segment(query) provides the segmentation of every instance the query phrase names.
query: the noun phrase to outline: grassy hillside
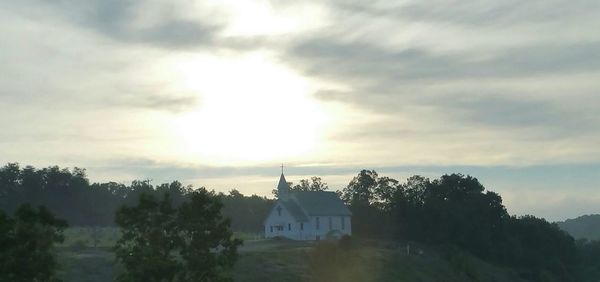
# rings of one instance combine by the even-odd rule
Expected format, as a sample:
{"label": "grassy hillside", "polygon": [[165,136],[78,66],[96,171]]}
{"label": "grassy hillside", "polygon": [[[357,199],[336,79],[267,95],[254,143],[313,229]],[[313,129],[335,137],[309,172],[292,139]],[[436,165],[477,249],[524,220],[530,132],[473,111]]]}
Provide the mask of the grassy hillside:
{"label": "grassy hillside", "polygon": [[592,215],[586,215],[578,217],[574,219],[568,219],[564,221],[560,222],[556,222],[560,228],[568,232],[572,236],[577,239],[585,238],[589,240],[600,240],[600,214],[596,214]]}
{"label": "grassy hillside", "polygon": [[[434,250],[412,245],[412,254],[407,254],[406,246],[391,243],[371,242],[361,242],[355,247],[347,251],[343,251],[337,255],[318,258],[318,249],[323,247],[319,244],[312,242],[268,241],[256,241],[247,243],[241,251],[241,257],[235,268],[234,277],[236,281],[417,281],[520,281],[515,272],[490,265],[462,252],[454,250],[449,251]],[[330,250],[326,248],[323,252]]]}
{"label": "grassy hillside", "polygon": [[[324,281],[414,281],[521,281],[513,271],[493,266],[456,249],[448,248],[431,249],[411,243],[411,253],[407,254],[406,244],[388,243],[373,241],[358,241],[353,248],[346,250],[337,249],[331,252],[328,245],[318,244],[314,242],[298,242],[283,240],[248,240],[240,250],[240,256],[234,270],[233,276],[235,281],[319,281],[319,277]],[[68,230],[66,243],[59,247],[59,255],[63,268],[59,276],[65,281],[112,281],[119,270],[110,248],[116,238],[114,229],[73,229]],[[97,247],[92,247],[95,240]]]}

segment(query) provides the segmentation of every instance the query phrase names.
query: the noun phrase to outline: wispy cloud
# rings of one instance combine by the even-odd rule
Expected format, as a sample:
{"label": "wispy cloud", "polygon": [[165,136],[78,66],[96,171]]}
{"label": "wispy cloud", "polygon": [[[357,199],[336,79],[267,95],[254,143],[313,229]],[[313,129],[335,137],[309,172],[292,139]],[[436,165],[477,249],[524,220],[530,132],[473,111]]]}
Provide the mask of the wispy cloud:
{"label": "wispy cloud", "polygon": [[[5,160],[44,165],[89,166],[90,175],[98,179],[177,179],[228,190],[228,182],[251,182],[249,191],[260,191],[278,171],[263,162],[215,166],[202,158],[191,164],[176,161],[181,138],[175,118],[205,107],[204,92],[220,88],[210,77],[210,66],[192,65],[185,75],[197,88],[186,86],[177,67],[191,61],[200,64],[219,60],[194,60],[198,58],[229,58],[219,74],[236,73],[231,62],[253,53],[256,65],[276,62],[280,67],[266,69],[287,70],[306,90],[335,124],[318,132],[323,135],[322,151],[285,161],[295,166],[290,174],[329,176],[333,185],[340,186],[361,168],[373,168],[399,176],[410,173],[471,172],[498,184],[515,206],[522,212],[549,211],[536,203],[521,207],[515,204],[522,190],[538,185],[540,194],[570,184],[557,178],[562,173],[579,175],[582,184],[569,186],[576,193],[600,185],[593,173],[600,156],[597,145],[600,140],[600,96],[596,95],[600,86],[600,39],[597,1],[431,1],[267,1],[228,3],[222,2],[98,0],[72,1],[9,0],[0,2],[0,112],[0,154]],[[194,127],[199,121],[189,119],[187,130],[197,131],[191,139],[212,136],[231,129],[215,126],[206,132]],[[561,210],[576,213],[567,203],[575,204],[580,198],[551,192]],[[216,110],[221,118],[237,114],[230,109]],[[277,109],[300,107],[293,104],[277,105]],[[236,84],[235,80],[222,79],[220,83]],[[578,174],[572,171],[580,169],[588,173]],[[281,128],[294,133],[297,128]],[[233,98],[225,104],[242,101]],[[219,120],[203,122],[219,124]]]}

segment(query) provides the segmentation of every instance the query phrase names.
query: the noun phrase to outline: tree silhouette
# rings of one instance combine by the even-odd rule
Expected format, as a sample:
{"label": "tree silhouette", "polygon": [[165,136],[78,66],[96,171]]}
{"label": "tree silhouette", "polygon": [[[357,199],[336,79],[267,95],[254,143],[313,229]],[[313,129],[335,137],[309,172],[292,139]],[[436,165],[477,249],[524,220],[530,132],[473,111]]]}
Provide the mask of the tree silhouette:
{"label": "tree silhouette", "polygon": [[222,204],[214,193],[208,192],[204,189],[200,189],[191,193],[188,201],[183,202],[178,208],[173,207],[171,198],[168,193],[164,194],[159,202],[153,194],[141,194],[138,205],[132,207],[124,206],[119,209],[116,214],[116,222],[122,230],[122,236],[118,241],[114,249],[118,260],[125,266],[125,271],[118,276],[119,281],[218,281],[229,280],[229,271],[237,257],[237,247],[241,244],[240,240],[232,238],[232,234],[229,228],[230,221],[222,217],[221,212]]}
{"label": "tree silhouette", "polygon": [[55,274],[58,264],[55,257],[54,250],[54,244],[62,242],[64,238],[62,234],[63,230],[68,226],[64,220],[58,219],[44,207],[34,208],[26,204],[20,206],[16,211],[13,218],[8,217],[5,213],[0,211],[0,249],[2,252],[0,256],[0,281],[56,281]]}

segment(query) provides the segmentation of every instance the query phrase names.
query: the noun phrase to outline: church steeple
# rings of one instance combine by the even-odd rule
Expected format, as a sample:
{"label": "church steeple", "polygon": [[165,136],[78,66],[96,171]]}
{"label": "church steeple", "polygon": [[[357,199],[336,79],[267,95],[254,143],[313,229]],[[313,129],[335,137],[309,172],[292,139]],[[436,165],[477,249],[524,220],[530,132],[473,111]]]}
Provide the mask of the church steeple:
{"label": "church steeple", "polygon": [[277,187],[278,197],[281,200],[286,200],[288,199],[289,191],[290,189],[288,184],[282,171],[279,182]]}

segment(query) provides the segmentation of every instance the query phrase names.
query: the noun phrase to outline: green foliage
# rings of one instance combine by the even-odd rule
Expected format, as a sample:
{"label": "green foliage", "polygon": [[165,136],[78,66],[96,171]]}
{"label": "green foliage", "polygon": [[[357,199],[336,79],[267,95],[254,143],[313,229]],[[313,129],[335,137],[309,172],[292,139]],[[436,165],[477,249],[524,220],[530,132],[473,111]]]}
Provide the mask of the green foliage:
{"label": "green foliage", "polygon": [[362,170],[357,176],[352,179],[348,185],[341,192],[341,198],[349,205],[353,215],[352,220],[352,228],[354,233],[360,236],[373,237],[388,237],[396,226],[393,225],[389,216],[390,201],[394,192],[398,189],[398,181],[387,177],[380,177],[374,170]]}
{"label": "green foliage", "polygon": [[[200,222],[207,222],[225,238],[231,237],[223,217],[215,212],[217,205],[221,214],[232,219],[231,228],[236,231],[259,232],[263,229],[262,222],[272,206],[273,200],[253,195],[248,197],[233,189],[228,195],[214,195],[201,189],[199,193],[206,193],[206,199],[218,198],[223,204],[211,205],[209,201],[194,195],[191,188],[176,181],[155,186],[148,181],[135,181],[128,185],[111,182],[90,184],[83,169],[75,168],[71,170],[55,166],[41,169],[10,163],[0,169],[0,208],[9,214],[15,212],[22,203],[45,206],[60,218],[65,218],[73,224],[83,226],[112,226],[115,212],[121,205],[122,226],[129,226],[139,234],[121,242],[123,264],[131,264],[133,273],[150,275],[155,271],[165,275],[165,279],[185,279],[225,272],[231,260],[219,258],[234,257],[235,241],[212,242],[209,253],[199,241],[210,241],[212,237],[201,237],[193,229],[199,226],[186,225],[188,221],[203,226]],[[486,189],[476,178],[459,174],[446,175],[433,180],[418,176],[411,177],[404,183],[379,175],[374,170],[362,170],[342,191],[338,191],[353,213],[352,226],[355,237],[400,240],[413,240],[432,245],[454,245],[466,250],[480,258],[507,266],[518,268],[522,276],[531,281],[569,281],[576,278],[585,281],[598,281],[597,247],[591,242],[576,245],[572,238],[545,220],[532,217],[509,217],[499,195]],[[0,245],[8,249],[16,219],[2,215]],[[329,188],[317,176],[289,186],[300,191],[319,191]],[[187,277],[175,274],[188,271],[185,265],[201,265],[218,266],[214,273],[193,274],[195,267]],[[89,246],[103,246],[116,239],[97,236],[85,242]],[[183,255],[183,245],[205,255],[205,260],[194,260],[191,253]],[[216,217],[213,222],[191,211],[204,206],[204,213]],[[126,255],[142,257],[150,261],[142,263],[137,259],[128,259]],[[150,270],[135,270],[139,266],[150,266]],[[146,248],[149,243],[157,248]],[[161,261],[156,260],[162,255],[165,259]],[[193,200],[203,204],[193,205]],[[167,192],[170,198],[162,197]]]}
{"label": "green foliage", "polygon": [[49,281],[56,280],[55,275],[58,265],[55,256],[54,249],[54,245],[63,241],[62,231],[68,226],[66,222],[57,218],[44,207],[34,208],[26,204],[17,208],[13,218],[8,217],[4,213],[0,211],[0,281]]}
{"label": "green foliage", "polygon": [[238,239],[234,239],[232,233],[229,229],[230,219],[224,219],[221,215],[222,203],[211,193],[209,193],[204,190],[200,190],[192,193],[189,202],[182,204],[178,211],[178,226],[179,234],[183,240],[180,249],[180,254],[185,262],[185,271],[181,281],[222,281],[229,277],[228,272],[233,266],[237,256],[237,247],[243,242]]}
{"label": "green foliage", "polygon": [[262,233],[264,229],[263,226],[263,222],[273,206],[274,200],[254,195],[250,196],[245,196],[235,189],[230,191],[228,195],[223,194],[219,194],[219,198],[223,204],[222,214],[226,217],[231,219],[231,230],[238,231],[253,233]]}
{"label": "green foliage", "polygon": [[237,248],[241,243],[239,239],[234,239],[229,228],[229,221],[221,216],[222,204],[214,194],[204,189],[200,189],[191,193],[188,201],[184,202],[177,208],[173,207],[169,194],[165,193],[161,199],[157,200],[154,195],[141,194],[138,205],[133,207],[123,206],[116,212],[116,223],[121,227],[122,235],[114,248],[117,258],[125,267],[125,271],[118,276],[119,281],[219,281],[228,280],[229,271],[232,267],[237,257]]}
{"label": "green foliage", "polygon": [[579,281],[592,282],[600,281],[600,241],[590,241],[583,239],[576,242],[576,243],[580,256],[581,262],[577,270]]}
{"label": "green foliage", "polygon": [[359,206],[365,207],[369,205],[374,202],[375,198],[375,190],[377,186],[378,175],[375,171],[369,170],[362,170],[358,175],[352,179],[348,186],[343,189],[342,194],[342,199],[347,203],[354,207]]}
{"label": "green foliage", "polygon": [[[502,220],[508,216],[499,195],[489,191],[484,193],[484,187],[473,177],[456,174],[442,176],[441,178],[425,184],[424,195],[418,196],[423,200],[416,211],[411,214],[418,219],[410,221],[415,225],[405,227],[412,230],[414,238],[409,237],[409,239],[417,239],[434,244],[454,244],[464,248],[481,257],[490,257],[493,243],[502,229]],[[399,196],[395,198],[409,198]],[[402,193],[401,189],[396,193]]]}
{"label": "green foliage", "polygon": [[[293,182],[286,182],[290,188],[290,192],[299,191],[325,191],[329,189],[327,183],[323,182],[321,178],[316,176],[314,176],[309,179],[301,179],[298,184],[294,185]],[[278,197],[277,189],[273,189],[272,194],[276,197]]]}
{"label": "green foliage", "polygon": [[297,185],[290,185],[290,191],[325,191],[329,189],[327,183],[322,182],[322,178],[315,176],[314,176],[309,179],[301,179]]}
{"label": "green foliage", "polygon": [[[353,215],[353,230],[356,235],[369,238],[382,237],[413,240],[433,245],[454,245],[466,250],[481,258],[519,269],[522,276],[531,281],[544,281],[550,279],[561,281],[570,281],[574,279],[577,262],[577,252],[573,239],[555,225],[534,217],[510,217],[502,203],[502,198],[494,192],[486,191],[484,187],[476,178],[459,174],[444,175],[432,181],[420,176],[412,176],[403,185],[390,178],[379,176],[375,171],[363,170],[349,184],[343,191],[343,199],[350,204]],[[459,258],[456,262],[457,267],[467,266]],[[461,272],[469,273],[466,268]]]}
{"label": "green foliage", "polygon": [[[43,205],[60,217],[65,219],[75,226],[99,227],[114,226],[114,215],[117,209],[123,205],[132,206],[136,204],[141,194],[152,194],[158,197],[165,193],[169,193],[173,204],[176,207],[186,201],[193,190],[191,186],[184,186],[180,182],[175,181],[154,186],[147,180],[141,181],[137,180],[128,185],[112,182],[90,184],[83,169],[75,168],[71,170],[62,168],[56,166],[40,169],[29,166],[21,167],[15,163],[10,163],[0,168],[0,210],[12,213],[21,203],[30,203],[34,205]],[[244,196],[236,190],[232,190],[229,195],[219,194],[224,205],[222,214],[232,219],[231,228],[236,231],[257,233],[263,231],[262,222],[273,205],[273,200],[254,195],[250,196]],[[308,185],[309,189],[326,189],[327,185],[317,177],[313,177],[310,181],[302,180],[300,185]],[[96,239],[92,238],[92,246]]]}
{"label": "green foliage", "polygon": [[122,235],[115,247],[116,256],[127,270],[119,277],[119,281],[173,281],[181,267],[175,256],[176,249],[181,243],[177,233],[176,212],[167,193],[160,202],[155,199],[153,195],[141,194],[138,206],[130,207],[124,206],[116,212],[116,223],[121,227]]}
{"label": "green foliage", "polygon": [[176,181],[155,186],[150,185],[150,181],[133,181],[129,186],[113,182],[90,184],[87,178],[85,169],[77,168],[70,169],[54,166],[38,169],[31,166],[21,167],[15,163],[10,163],[0,168],[0,209],[8,213],[13,213],[20,204],[27,203],[34,205],[42,205],[46,207],[59,217],[65,219],[73,225],[78,226],[108,226],[114,224],[114,214],[118,207],[125,205],[134,205],[141,193],[161,195],[166,192],[170,193],[174,204],[179,205],[184,201],[192,189]]}
{"label": "green foliage", "polygon": [[532,281],[547,281],[548,277],[553,277],[558,281],[574,281],[574,269],[578,261],[578,256],[575,244],[574,239],[561,229],[555,224],[550,224],[546,220],[529,216],[518,217],[512,217],[506,221],[505,226],[506,230],[503,248],[503,263],[521,269],[522,275]]}

